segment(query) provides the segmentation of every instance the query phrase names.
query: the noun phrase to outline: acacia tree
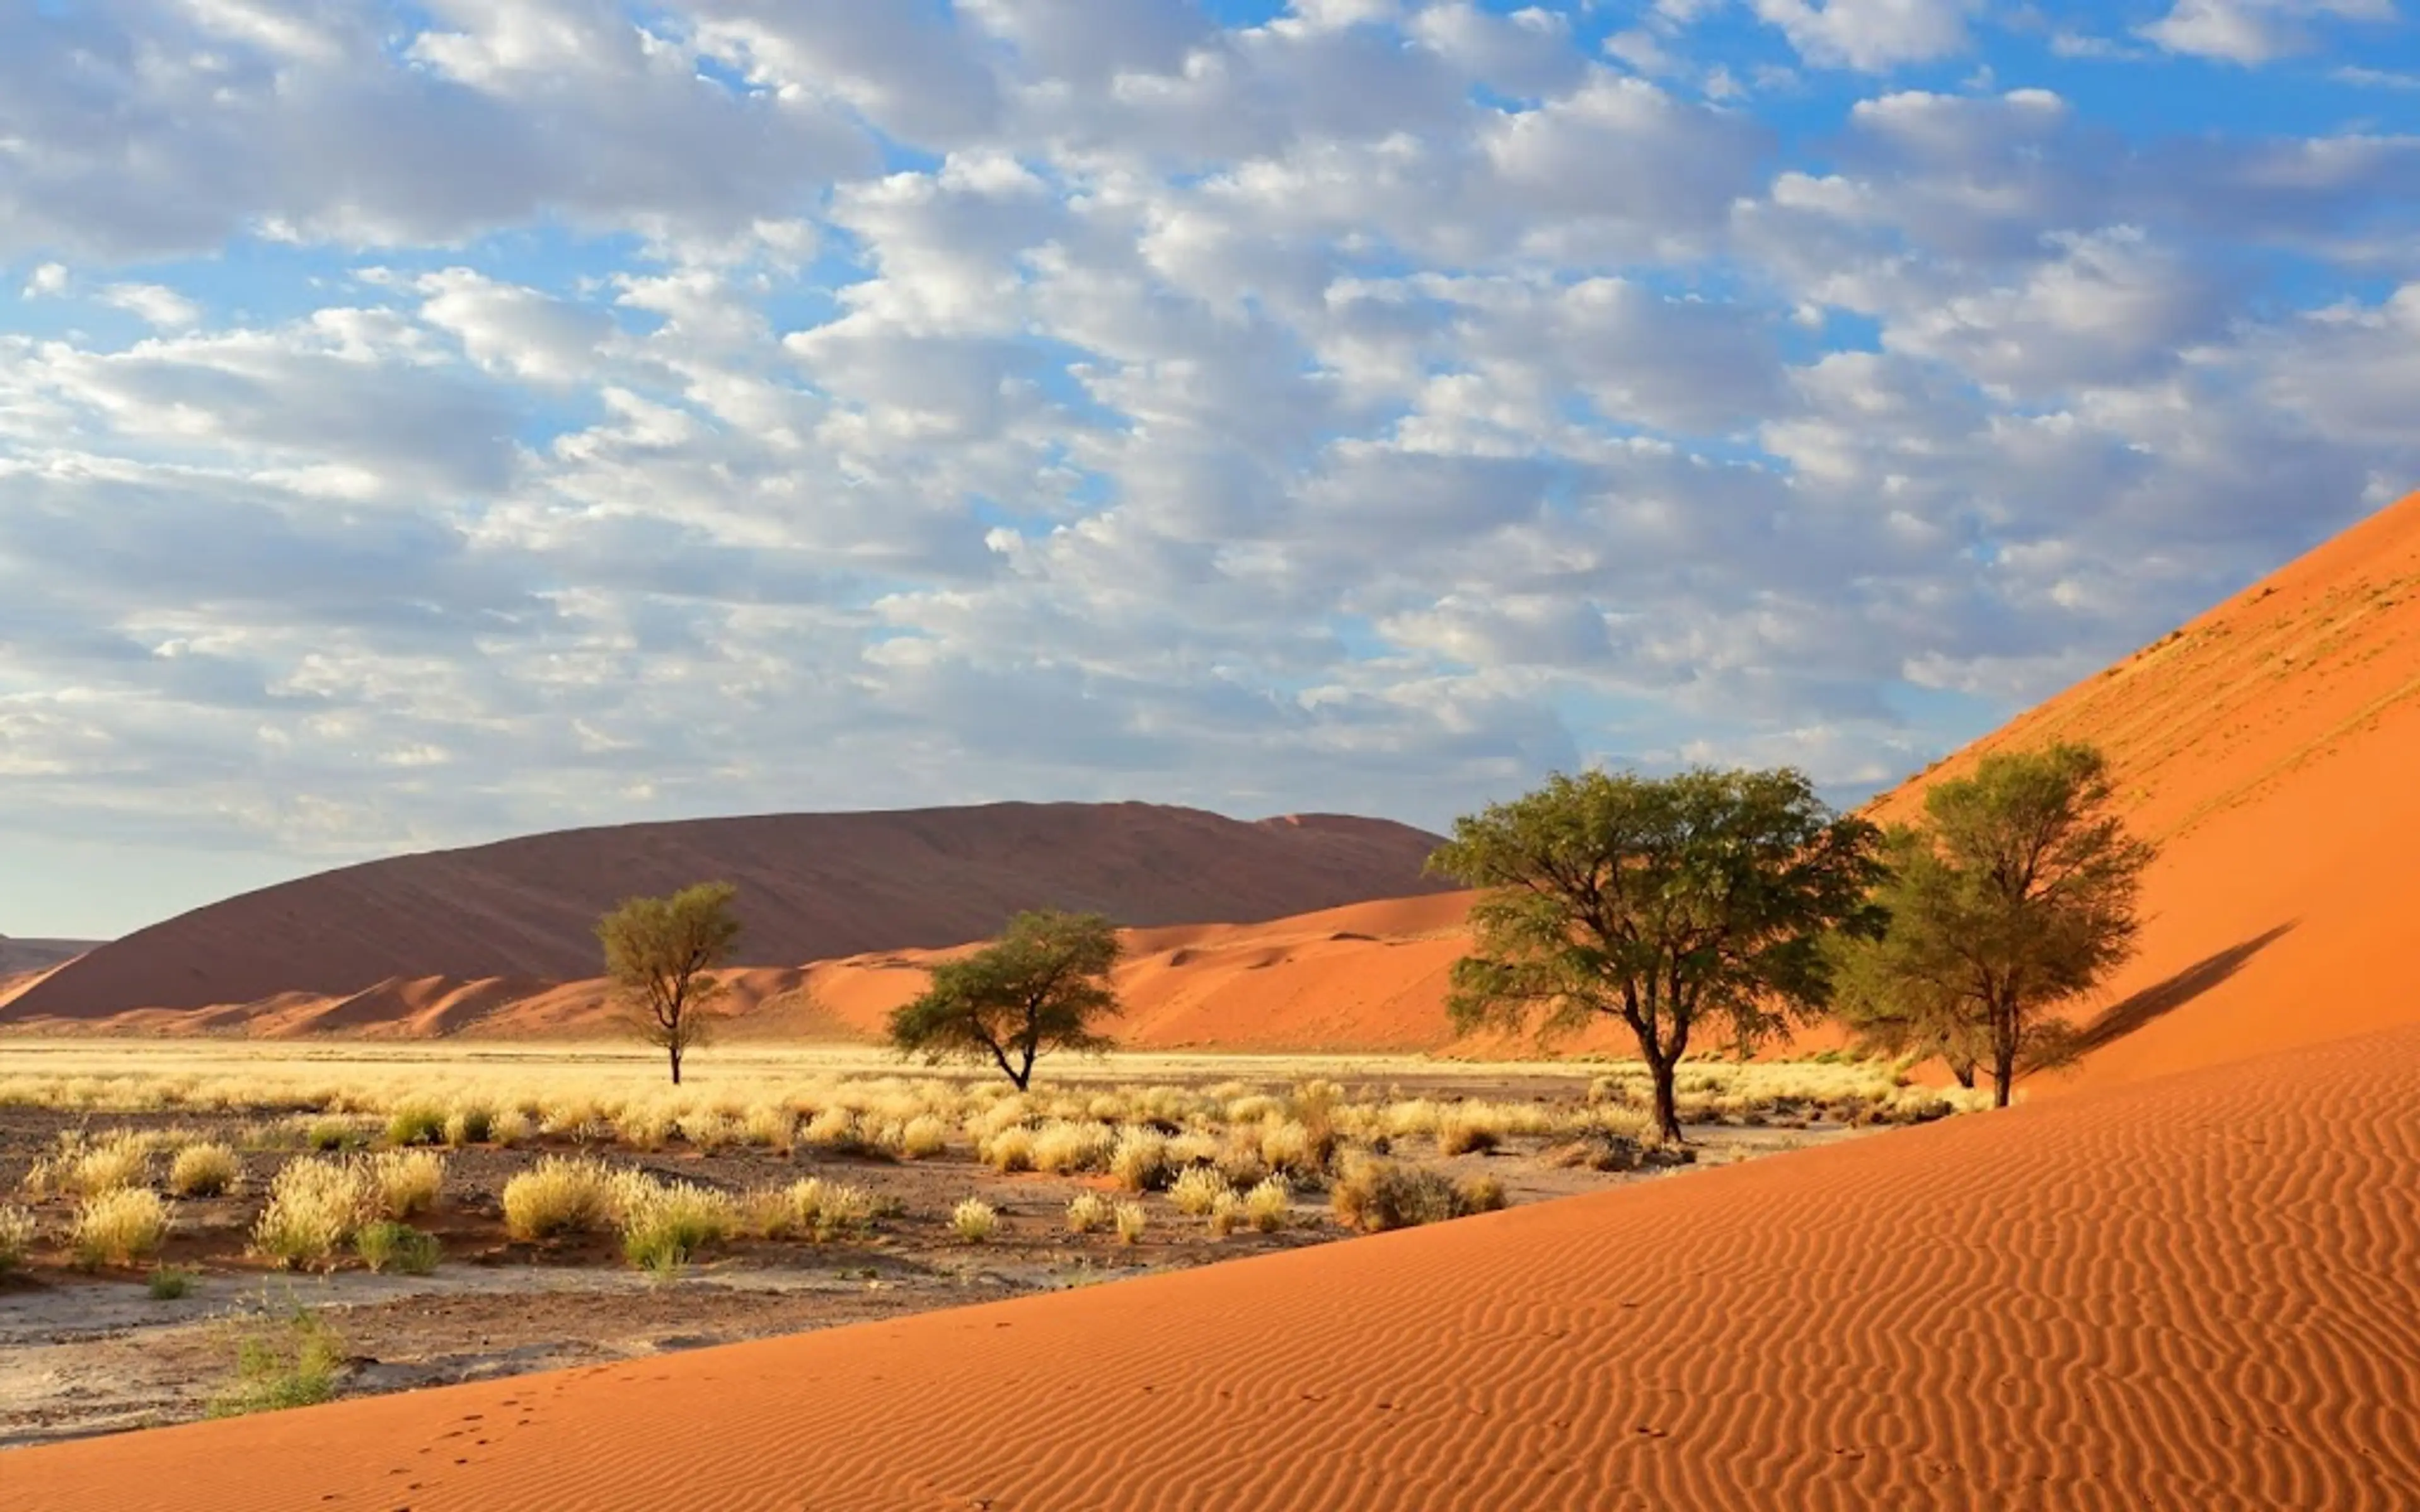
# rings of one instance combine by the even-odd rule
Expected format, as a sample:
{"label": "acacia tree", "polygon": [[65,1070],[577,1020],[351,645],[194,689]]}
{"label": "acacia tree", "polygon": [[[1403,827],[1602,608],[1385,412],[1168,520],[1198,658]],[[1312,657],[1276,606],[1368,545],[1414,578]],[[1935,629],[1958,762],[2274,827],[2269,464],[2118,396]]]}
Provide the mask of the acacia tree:
{"label": "acacia tree", "polygon": [[1658,1131],[1667,1142],[1683,1141],[1672,1083],[1700,1023],[1719,1022],[1743,1050],[1796,1017],[1820,1011],[1828,996],[1831,958],[1823,944],[1834,932],[1878,923],[1866,896],[1880,877],[1877,829],[1862,819],[1834,814],[1796,770],[1730,771],[1699,768],[1665,779],[1598,772],[1553,776],[1541,790],[1456,821],[1453,839],[1431,856],[1429,869],[1486,890],[1470,914],[1477,949],[1454,964],[1448,1006],[1457,1027],[1526,1026],[1543,1009],[1542,1038],[1607,1014],[1629,1026],[1652,1077]]}
{"label": "acacia tree", "polygon": [[1970,1084],[1978,1063],[1990,1066],[1996,1105],[2007,1106],[2018,1076],[2071,1057],[2074,1033],[2058,1008],[2099,985],[2135,948],[2140,877],[2156,851],[2125,831],[2102,754],[2087,745],[2062,744],[2033,751],[1991,753],[1967,777],[1938,782],[1926,793],[1924,825],[1893,831],[1893,874],[1877,895],[1890,920],[1879,936],[1842,948],[1843,1017],[1869,1045],[1886,1052],[1941,1055]]}
{"label": "acacia tree", "polygon": [[889,1032],[895,1049],[931,1060],[989,1058],[1022,1091],[1028,1088],[1037,1057],[1047,1051],[1099,1052],[1112,1043],[1094,1027],[1096,1020],[1118,1013],[1121,1006],[1108,980],[1121,949],[1110,921],[1101,915],[1044,910],[1022,912],[1010,921],[1000,940],[969,956],[939,964],[924,994],[892,1013]]}
{"label": "acacia tree", "polygon": [[606,970],[636,1035],[668,1053],[672,1083],[680,1085],[684,1053],[706,1040],[713,1016],[710,1007],[724,986],[709,973],[725,960],[741,929],[730,909],[737,889],[727,882],[696,883],[669,896],[629,898],[601,918],[596,929],[604,951]]}

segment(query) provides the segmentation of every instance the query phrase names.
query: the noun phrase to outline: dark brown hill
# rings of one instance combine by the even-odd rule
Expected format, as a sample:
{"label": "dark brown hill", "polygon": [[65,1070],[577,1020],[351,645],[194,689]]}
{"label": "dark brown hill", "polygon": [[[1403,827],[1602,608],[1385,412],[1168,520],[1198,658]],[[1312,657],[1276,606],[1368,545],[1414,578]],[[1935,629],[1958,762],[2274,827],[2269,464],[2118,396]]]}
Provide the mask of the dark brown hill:
{"label": "dark brown hill", "polygon": [[397,977],[577,979],[597,972],[594,920],[619,899],[718,878],[738,885],[744,964],[786,965],[877,950],[954,945],[986,936],[1021,907],[1098,909],[1125,926],[1256,919],[1437,889],[1419,871],[1437,837],[1391,822],[1322,814],[1248,822],[1161,805],[1005,804],[966,808],[682,821],[568,831],[357,865],[228,899],[103,945],[37,982],[0,1010],[5,1019],[90,1019],[135,1009],[188,1009],[253,1002],[283,993],[349,994]]}

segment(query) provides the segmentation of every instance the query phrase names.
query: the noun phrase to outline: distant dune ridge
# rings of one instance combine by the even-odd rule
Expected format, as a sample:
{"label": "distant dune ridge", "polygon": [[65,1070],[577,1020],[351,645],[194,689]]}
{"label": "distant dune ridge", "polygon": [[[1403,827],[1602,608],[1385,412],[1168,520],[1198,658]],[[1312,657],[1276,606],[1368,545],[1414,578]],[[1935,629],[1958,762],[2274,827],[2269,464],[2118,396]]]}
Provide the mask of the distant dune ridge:
{"label": "distant dune ridge", "polygon": [[1967,1509],[2398,1512],[2420,1504],[2420,1272],[2408,1259],[2420,1246],[2420,1026],[1424,1228],[1129,1281],[801,1335],[13,1452],[0,1458],[0,1512],[300,1512],[329,1505],[460,1512],[547,1507],[645,1512],[667,1506],[1132,1512],[1474,1509]]}
{"label": "distant dune ridge", "polygon": [[0,977],[44,970],[93,949],[100,942],[85,940],[37,938],[16,938],[0,933]]}
{"label": "distant dune ridge", "polygon": [[[1379,821],[1320,818],[1257,825],[1136,805],[1030,807],[730,822],[735,856],[715,852],[710,825],[629,826],[377,864],[229,902],[98,950],[0,1004],[1,1019],[174,1031],[582,1034],[604,1028],[605,996],[595,971],[586,926],[611,894],[733,874],[753,906],[799,925],[756,929],[731,997],[744,1033],[865,1039],[921,985],[935,949],[985,937],[1016,907],[1052,902],[1104,907],[1129,923],[1118,1036],[1136,1048],[1499,1052],[1528,1047],[1513,1036],[1455,1037],[1443,1006],[1470,898],[1418,876],[1434,837]],[[1874,802],[1880,818],[1914,817],[1926,783],[1967,770],[1980,751],[2081,738],[2108,751],[2132,825],[2164,850],[2147,879],[2141,951],[2098,1000],[2079,1006],[2092,1046],[2078,1071],[2029,1080],[2030,1096],[2137,1078],[2420,1020],[2420,495],[2392,507]],[[307,903],[317,943],[280,943],[279,910]],[[1567,1041],[1572,1048],[1622,1052],[1627,1041],[1608,1026]],[[1837,1044],[1838,1031],[1817,1030],[1799,1048]]]}
{"label": "distant dune ridge", "polygon": [[[85,1021],[142,1009],[147,1027],[170,1026],[165,1013],[246,1005],[321,1028],[365,1028],[412,1016],[463,989],[492,998],[503,985],[526,992],[598,971],[594,920],[619,899],[719,877],[738,884],[744,962],[783,966],[876,950],[949,946],[987,935],[1016,909],[1046,905],[1105,911],[1119,922],[1152,926],[1201,919],[1269,918],[1437,888],[1419,870],[1438,837],[1388,821],[1306,814],[1246,823],[1194,810],[1140,804],[1006,804],[965,808],[685,821],[569,831],[349,867],[208,905],[100,948],[18,992],[0,1015],[15,1022]],[[196,1016],[190,1027],[229,1027],[225,1012]],[[376,988],[385,996],[344,1003]]]}

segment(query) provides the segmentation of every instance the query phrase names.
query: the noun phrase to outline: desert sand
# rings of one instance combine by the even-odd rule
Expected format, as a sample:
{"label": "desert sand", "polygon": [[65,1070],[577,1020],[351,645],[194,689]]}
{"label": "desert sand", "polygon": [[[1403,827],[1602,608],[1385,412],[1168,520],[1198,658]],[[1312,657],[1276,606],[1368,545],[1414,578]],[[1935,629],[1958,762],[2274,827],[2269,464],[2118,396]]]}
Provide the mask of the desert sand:
{"label": "desert sand", "polygon": [[1660,1507],[2399,1508],[2420,1504],[2420,1273],[2408,1261],[2420,1243],[2420,1028],[2409,1028],[1627,1189],[1201,1272],[625,1364],[16,1452],[0,1464],[0,1508],[47,1512],[316,1508],[997,1508]]}
{"label": "desert sand", "polygon": [[[576,980],[597,971],[596,918],[622,898],[720,877],[738,884],[745,964],[780,966],[902,947],[947,947],[987,935],[1016,909],[1045,905],[1104,910],[1124,923],[1151,926],[1203,918],[1263,918],[1439,887],[1420,872],[1436,837],[1390,822],[1316,814],[1245,823],[1198,810],[1142,804],[1000,804],[970,808],[690,821],[578,830],[364,864],[250,893],[196,910],[92,950],[13,995],[0,1019],[70,1023],[131,1011],[267,1005],[289,1015],[316,998],[335,1011],[320,1027],[364,1028],[378,1018],[371,1002],[334,1006],[370,989],[443,978],[456,984]],[[194,1026],[225,1027],[224,1013]]]}

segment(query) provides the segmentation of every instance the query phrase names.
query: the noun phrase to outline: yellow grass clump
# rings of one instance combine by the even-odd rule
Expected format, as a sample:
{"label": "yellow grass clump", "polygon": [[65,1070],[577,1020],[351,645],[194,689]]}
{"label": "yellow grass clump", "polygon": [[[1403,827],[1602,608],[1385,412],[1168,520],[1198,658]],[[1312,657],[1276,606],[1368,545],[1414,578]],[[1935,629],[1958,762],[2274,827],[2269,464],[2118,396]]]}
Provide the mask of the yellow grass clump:
{"label": "yellow grass clump", "polygon": [[1233,1188],[1226,1177],[1214,1167],[1205,1165],[1187,1166],[1169,1188],[1170,1200],[1179,1212],[1188,1216],[1204,1216],[1210,1213],[1222,1196],[1233,1196]]}
{"label": "yellow grass clump", "polygon": [[21,1268],[27,1262],[38,1229],[35,1215],[27,1209],[0,1203],[0,1275]]}
{"label": "yellow grass clump", "polygon": [[923,1114],[910,1119],[903,1125],[897,1153],[905,1160],[921,1160],[943,1154],[948,1147],[948,1124],[937,1116]]}
{"label": "yellow grass clump", "polygon": [[625,1184],[617,1194],[618,1217],[624,1254],[629,1263],[662,1277],[675,1273],[706,1247],[726,1241],[737,1225],[737,1214],[728,1196],[689,1181],[662,1182],[644,1179]]}
{"label": "yellow grass clump", "polygon": [[1072,1234],[1084,1235],[1108,1229],[1114,1221],[1115,1214],[1111,1203],[1097,1194],[1087,1191],[1071,1199],[1066,1211],[1066,1225]]}
{"label": "yellow grass clump", "polygon": [[502,1195],[506,1231],[515,1241],[533,1242],[601,1227],[611,1216],[610,1198],[614,1173],[596,1160],[548,1156],[506,1182]]}
{"label": "yellow grass clump", "polygon": [[432,1207],[441,1192],[445,1165],[445,1157],[430,1149],[383,1150],[368,1158],[364,1172],[375,1216],[395,1220],[407,1219]]}
{"label": "yellow grass clump", "polygon": [[365,1167],[356,1161],[304,1156],[290,1161],[271,1178],[269,1199],[251,1232],[254,1250],[288,1269],[329,1265],[364,1222],[374,1220],[377,1196]]}
{"label": "yellow grass clump", "polygon": [[1148,1227],[1148,1213],[1139,1202],[1126,1201],[1118,1203],[1114,1211],[1114,1221],[1118,1239],[1122,1244],[1130,1246],[1139,1242]]}
{"label": "yellow grass clump", "polygon": [[997,1209],[976,1197],[970,1196],[962,1201],[953,1210],[951,1221],[953,1230],[961,1241],[970,1243],[986,1242],[995,1234],[998,1222]]}
{"label": "yellow grass clump", "polygon": [[1244,1198],[1245,1215],[1253,1228],[1263,1232],[1271,1232],[1284,1227],[1290,1212],[1293,1196],[1290,1186],[1282,1177],[1272,1175],[1250,1189]]}
{"label": "yellow grass clump", "polygon": [[70,1247],[79,1264],[90,1270],[104,1264],[128,1265],[157,1253],[173,1224],[172,1211],[157,1193],[146,1187],[121,1187],[93,1195],[83,1200],[70,1229]]}
{"label": "yellow grass clump", "polygon": [[241,1176],[241,1163],[236,1151],[227,1145],[217,1143],[198,1143],[184,1146],[172,1160],[167,1180],[168,1190],[178,1196],[200,1197],[221,1196],[233,1190]]}
{"label": "yellow grass clump", "polygon": [[872,1227],[876,1204],[864,1188],[809,1177],[783,1187],[752,1193],[747,1204],[752,1225],[763,1237],[773,1240],[806,1238],[819,1243],[850,1234],[865,1232]]}

